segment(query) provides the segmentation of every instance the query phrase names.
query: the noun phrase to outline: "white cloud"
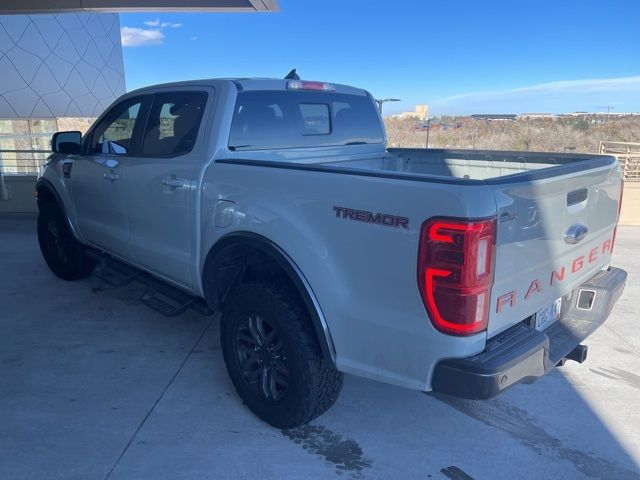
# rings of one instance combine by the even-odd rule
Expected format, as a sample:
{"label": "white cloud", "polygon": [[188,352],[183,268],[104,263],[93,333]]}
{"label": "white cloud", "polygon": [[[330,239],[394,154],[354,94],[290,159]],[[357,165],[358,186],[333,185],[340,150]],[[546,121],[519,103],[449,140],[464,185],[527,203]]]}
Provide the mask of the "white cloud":
{"label": "white cloud", "polygon": [[178,28],[183,26],[183,23],[165,22],[161,22],[159,18],[155,18],[157,19],[144,21],[144,25],[153,28],[121,27],[121,35],[122,45],[125,47],[131,47],[153,45],[157,45],[162,44],[165,38],[163,31],[164,28]]}
{"label": "white cloud", "polygon": [[159,29],[150,29],[130,27],[121,27],[121,39],[123,47],[132,47],[143,46],[158,45],[162,43],[165,37],[163,32]]}
{"label": "white cloud", "polygon": [[436,114],[499,113],[543,112],[558,113],[581,110],[588,111],[597,111],[608,105],[614,106],[616,111],[623,112],[640,110],[640,76],[601,79],[588,79],[550,82],[519,88],[495,91],[489,91],[465,94],[448,97],[431,102],[431,111]]}
{"label": "white cloud", "polygon": [[183,26],[183,24],[181,23],[167,22],[161,22],[159,18],[154,19],[156,20],[149,20],[142,22],[146,25],[150,27],[171,28],[178,28]]}
{"label": "white cloud", "polygon": [[191,42],[192,41],[194,41],[198,40],[198,37],[197,36],[194,36],[190,37]]}

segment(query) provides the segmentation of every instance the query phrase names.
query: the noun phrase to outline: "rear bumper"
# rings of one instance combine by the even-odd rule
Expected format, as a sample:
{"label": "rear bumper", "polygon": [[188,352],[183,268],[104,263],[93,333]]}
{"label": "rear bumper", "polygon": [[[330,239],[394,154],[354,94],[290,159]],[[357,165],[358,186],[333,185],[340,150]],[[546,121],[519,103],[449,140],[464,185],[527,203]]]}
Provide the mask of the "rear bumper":
{"label": "rear bumper", "polygon": [[[432,391],[468,399],[487,399],[520,382],[532,383],[552,369],[589,335],[604,323],[624,289],[627,273],[623,270],[612,267],[607,270],[599,272],[573,292],[569,306],[563,309],[561,319],[541,333],[524,322],[520,323],[489,340],[484,351],[473,357],[443,360],[436,365],[432,380]],[[579,290],[595,291],[595,298],[591,310],[581,310],[576,307]]]}

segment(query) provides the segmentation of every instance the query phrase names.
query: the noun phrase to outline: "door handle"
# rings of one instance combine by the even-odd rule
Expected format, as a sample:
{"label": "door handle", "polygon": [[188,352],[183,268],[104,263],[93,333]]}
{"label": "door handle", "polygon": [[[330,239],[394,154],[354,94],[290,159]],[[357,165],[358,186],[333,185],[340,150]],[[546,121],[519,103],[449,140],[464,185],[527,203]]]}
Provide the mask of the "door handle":
{"label": "door handle", "polygon": [[105,174],[103,175],[105,179],[110,181],[113,182],[117,180],[119,180],[120,176],[119,174],[111,172],[107,173],[103,173]]}
{"label": "door handle", "polygon": [[185,180],[178,178],[165,178],[161,180],[162,185],[171,188],[169,189],[181,188],[185,186]]}

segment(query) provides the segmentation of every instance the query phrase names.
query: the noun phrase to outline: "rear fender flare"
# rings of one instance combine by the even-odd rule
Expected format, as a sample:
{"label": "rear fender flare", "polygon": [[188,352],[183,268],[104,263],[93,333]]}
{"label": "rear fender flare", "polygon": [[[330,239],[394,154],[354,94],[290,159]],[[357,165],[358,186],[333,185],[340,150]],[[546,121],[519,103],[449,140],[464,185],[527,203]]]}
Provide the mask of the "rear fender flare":
{"label": "rear fender flare", "polygon": [[336,353],[327,323],[319,303],[309,283],[303,273],[293,260],[278,246],[268,239],[256,233],[239,231],[225,235],[212,246],[205,260],[202,270],[202,285],[205,298],[210,306],[214,306],[224,299],[214,298],[218,295],[214,289],[214,267],[217,255],[228,247],[246,246],[257,250],[271,259],[280,267],[291,281],[302,299],[309,313],[324,358],[335,366]]}

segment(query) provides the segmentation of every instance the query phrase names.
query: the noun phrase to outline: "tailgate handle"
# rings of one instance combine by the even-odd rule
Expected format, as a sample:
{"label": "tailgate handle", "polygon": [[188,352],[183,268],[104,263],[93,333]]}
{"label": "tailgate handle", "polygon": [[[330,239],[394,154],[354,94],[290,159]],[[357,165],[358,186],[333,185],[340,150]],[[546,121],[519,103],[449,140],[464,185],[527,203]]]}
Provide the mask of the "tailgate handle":
{"label": "tailgate handle", "polygon": [[586,200],[588,196],[588,189],[584,188],[567,193],[567,206],[571,206],[582,202]]}

